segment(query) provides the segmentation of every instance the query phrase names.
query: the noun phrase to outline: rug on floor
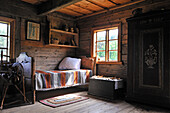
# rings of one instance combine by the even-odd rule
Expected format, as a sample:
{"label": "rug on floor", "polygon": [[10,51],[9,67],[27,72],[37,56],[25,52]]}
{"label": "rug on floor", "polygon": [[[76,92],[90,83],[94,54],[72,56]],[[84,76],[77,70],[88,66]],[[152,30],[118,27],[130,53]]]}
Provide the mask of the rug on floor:
{"label": "rug on floor", "polygon": [[50,98],[38,101],[41,103],[51,107],[57,107],[70,104],[74,103],[88,99],[88,97],[79,96],[72,94],[66,94],[68,95],[64,95]]}

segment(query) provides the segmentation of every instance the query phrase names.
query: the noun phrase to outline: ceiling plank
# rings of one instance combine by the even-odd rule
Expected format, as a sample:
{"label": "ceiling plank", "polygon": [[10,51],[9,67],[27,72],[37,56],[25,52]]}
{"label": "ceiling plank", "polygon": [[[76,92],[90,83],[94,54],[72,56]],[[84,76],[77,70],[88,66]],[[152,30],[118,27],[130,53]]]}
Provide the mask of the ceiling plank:
{"label": "ceiling plank", "polygon": [[104,7],[91,1],[89,0],[85,0],[90,3],[98,6],[104,9],[107,9],[107,7]]}
{"label": "ceiling plank", "polygon": [[77,13],[82,14],[82,15],[86,13],[82,13],[76,10],[69,8],[64,8],[70,10]]}
{"label": "ceiling plank", "polygon": [[83,14],[88,14],[93,12],[94,11],[90,11],[86,9],[79,7],[73,4],[74,5],[71,5],[65,8],[68,8],[74,10]]}
{"label": "ceiling plank", "polygon": [[[123,4],[115,7],[109,8],[109,11],[110,11],[121,8],[132,5],[142,2],[146,1],[144,0],[139,0],[137,1],[132,2],[134,1],[132,1],[128,3]],[[93,13],[80,17],[75,20],[78,20],[92,16],[99,14],[104,13],[108,11],[107,9],[104,9],[104,10]]]}
{"label": "ceiling plank", "polygon": [[111,0],[107,0],[110,2],[116,5],[120,5],[122,4],[114,2]]}
{"label": "ceiling plank", "polygon": [[81,8],[85,10],[87,10],[91,12],[93,12],[93,10],[86,8],[76,4],[72,4],[74,5]]}
{"label": "ceiling plank", "polygon": [[83,0],[80,2],[78,2],[73,5],[77,5],[86,9],[88,9],[94,12],[101,10],[102,10],[104,9],[96,5],[92,4],[91,3],[86,1],[87,0]]}
{"label": "ceiling plank", "polygon": [[116,6],[116,5],[107,0],[89,0],[92,2],[104,7],[108,8]]}
{"label": "ceiling plank", "polygon": [[82,14],[74,12],[65,8],[61,9],[56,11],[62,13],[69,15],[76,16],[79,17],[77,16],[82,16]]}
{"label": "ceiling plank", "polygon": [[58,10],[62,8],[64,8],[75,3],[82,1],[83,0],[50,0],[48,1],[43,3],[37,6],[38,8],[38,15],[43,16],[41,15],[46,15],[50,13]]}

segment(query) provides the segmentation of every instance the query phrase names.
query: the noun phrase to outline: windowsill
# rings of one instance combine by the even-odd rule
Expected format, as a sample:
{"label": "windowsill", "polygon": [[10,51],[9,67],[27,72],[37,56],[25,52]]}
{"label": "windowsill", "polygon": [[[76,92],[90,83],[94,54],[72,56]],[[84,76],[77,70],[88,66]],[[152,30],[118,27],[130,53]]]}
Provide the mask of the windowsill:
{"label": "windowsill", "polygon": [[122,62],[96,62],[96,64],[122,64]]}

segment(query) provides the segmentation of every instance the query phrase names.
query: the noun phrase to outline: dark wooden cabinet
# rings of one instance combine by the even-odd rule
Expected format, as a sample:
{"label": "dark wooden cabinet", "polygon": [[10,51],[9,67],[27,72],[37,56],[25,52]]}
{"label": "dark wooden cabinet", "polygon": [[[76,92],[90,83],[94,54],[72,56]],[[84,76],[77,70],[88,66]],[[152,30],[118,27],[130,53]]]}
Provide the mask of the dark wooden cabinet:
{"label": "dark wooden cabinet", "polygon": [[129,18],[127,19],[128,25],[128,67],[127,88],[127,100],[135,101],[168,107],[170,108],[170,53],[170,11],[156,11],[152,12],[146,13],[135,17]]}

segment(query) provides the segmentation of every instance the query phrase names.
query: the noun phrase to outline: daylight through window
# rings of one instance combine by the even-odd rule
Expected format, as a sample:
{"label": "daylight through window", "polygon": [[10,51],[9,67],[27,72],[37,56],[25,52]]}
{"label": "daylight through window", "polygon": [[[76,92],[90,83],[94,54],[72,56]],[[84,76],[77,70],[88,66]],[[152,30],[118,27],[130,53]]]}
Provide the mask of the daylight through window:
{"label": "daylight through window", "polygon": [[118,33],[119,31],[118,27],[114,27],[112,28],[102,29],[98,30],[94,30],[93,43],[93,57],[94,55],[97,59],[97,61],[98,63],[103,62],[118,62],[119,60],[119,37]]}
{"label": "daylight through window", "polygon": [[3,52],[3,57],[4,55],[3,60],[9,61],[10,55],[10,23],[4,22],[0,22],[0,55],[2,50]]}

